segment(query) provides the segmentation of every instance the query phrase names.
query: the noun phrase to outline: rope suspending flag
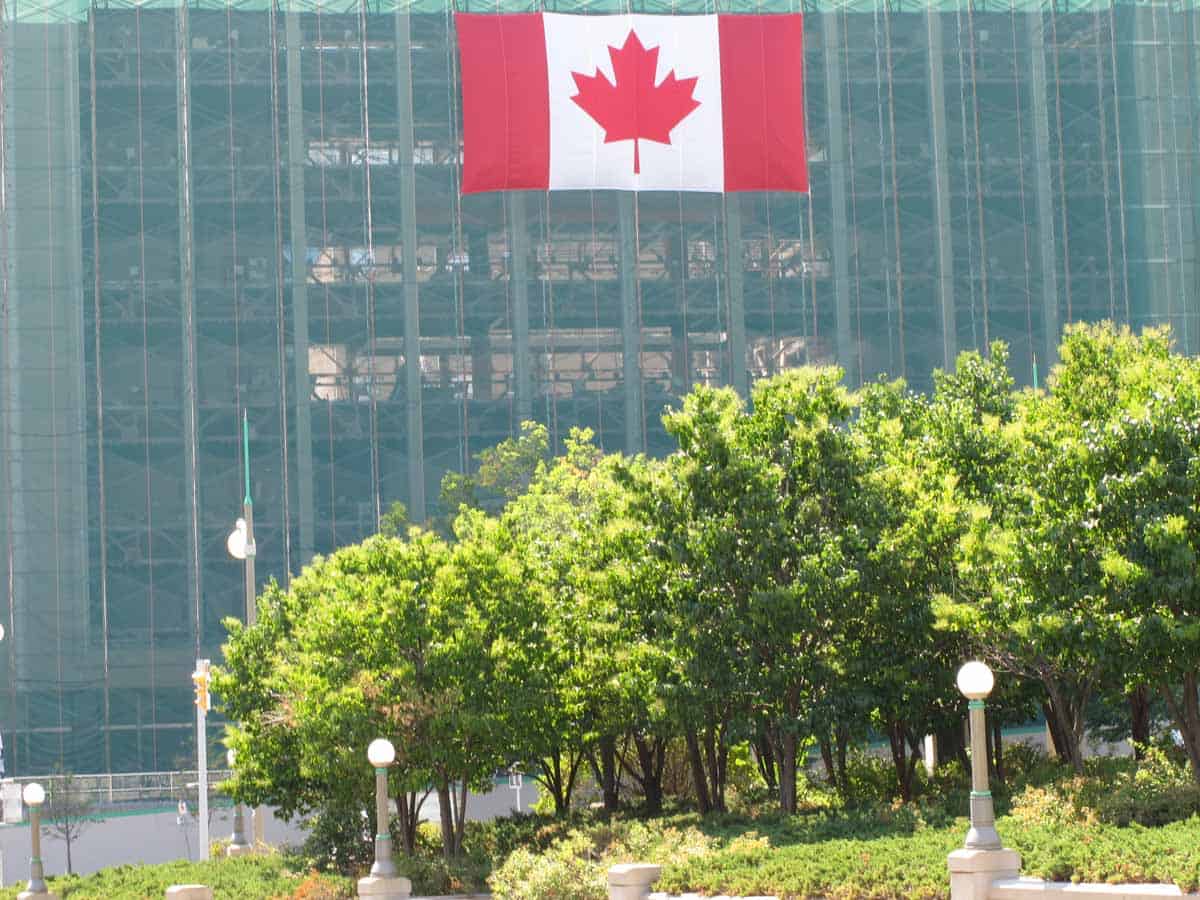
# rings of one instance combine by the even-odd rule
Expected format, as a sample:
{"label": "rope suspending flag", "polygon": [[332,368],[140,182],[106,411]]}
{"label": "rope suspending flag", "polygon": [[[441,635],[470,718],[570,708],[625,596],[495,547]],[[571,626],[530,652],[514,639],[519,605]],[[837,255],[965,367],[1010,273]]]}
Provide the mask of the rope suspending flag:
{"label": "rope suspending flag", "polygon": [[808,192],[808,178],[804,139],[802,22],[801,15],[655,15],[457,14],[456,21],[462,68],[464,153],[463,191],[582,189],[725,191],[769,190]]}

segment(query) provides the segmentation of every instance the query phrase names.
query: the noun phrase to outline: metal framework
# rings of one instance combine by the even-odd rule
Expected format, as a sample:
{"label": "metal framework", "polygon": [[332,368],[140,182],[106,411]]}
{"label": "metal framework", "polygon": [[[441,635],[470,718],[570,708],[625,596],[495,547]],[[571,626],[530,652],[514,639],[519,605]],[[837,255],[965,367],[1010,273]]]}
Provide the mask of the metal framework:
{"label": "metal framework", "polygon": [[[840,362],[854,384],[888,373],[922,387],[961,350],[1007,340],[1019,380],[1049,369],[1062,322],[1083,319],[1170,323],[1189,353],[1200,343],[1196,262],[1199,6],[1177,2],[804,2],[810,196],[573,193],[459,196],[461,133],[451,8],[440,2],[36,2],[0,0],[0,609],[11,637],[1,645],[0,722],[11,772],[140,770],[173,767],[191,748],[189,674],[194,658],[218,654],[223,617],[241,614],[240,568],[223,550],[241,495],[241,413],[250,414],[259,577],[285,580],[313,555],[369,534],[395,499],[419,521],[436,511],[440,478],[535,417],[559,444],[572,426],[592,427],[606,449],[660,453],[667,447],[658,414],[696,382],[735,385],[805,362]],[[711,12],[709,0],[547,3],[553,10]],[[796,10],[795,0],[734,4],[733,11]],[[526,10],[530,3],[461,1],[469,9]]]}

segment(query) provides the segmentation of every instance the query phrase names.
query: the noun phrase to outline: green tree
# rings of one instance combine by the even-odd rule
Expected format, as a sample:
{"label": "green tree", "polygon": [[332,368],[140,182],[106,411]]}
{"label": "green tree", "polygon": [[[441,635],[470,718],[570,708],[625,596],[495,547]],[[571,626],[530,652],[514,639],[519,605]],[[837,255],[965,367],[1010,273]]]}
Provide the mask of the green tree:
{"label": "green tree", "polygon": [[334,821],[350,821],[352,835],[362,830],[356,823],[370,807],[373,782],[364,749],[373,738],[387,735],[397,747],[397,761],[390,774],[390,784],[397,793],[402,847],[413,852],[418,809],[434,773],[434,762],[442,748],[433,746],[447,726],[446,689],[429,671],[436,636],[443,632],[436,603],[435,580],[450,554],[442,539],[413,529],[406,540],[379,536],[313,560],[285,591],[272,583],[260,598],[257,624],[249,628],[233,618],[225,622],[231,636],[224,649],[225,665],[214,668],[213,685],[223,711],[232,722],[226,743],[237,751],[238,764],[229,792],[242,803],[277,805],[286,816],[317,812]]}
{"label": "green tree", "polygon": [[445,565],[438,572],[434,594],[434,640],[428,672],[440,698],[427,736],[433,780],[441,811],[443,843],[448,856],[461,854],[465,828],[468,791],[489,787],[493,773],[512,758],[527,724],[547,704],[547,680],[540,669],[550,650],[544,589],[515,548],[510,531],[500,522],[477,510],[466,510],[455,522],[455,540]]}
{"label": "green tree", "polygon": [[526,491],[542,465],[548,461],[549,437],[546,426],[532,421],[525,421],[520,424],[520,433],[476,454],[476,469],[474,473],[448,472],[443,478],[440,491],[441,504],[448,514],[448,525],[452,523],[461,507],[480,509],[496,514],[508,503]]}
{"label": "green tree", "polygon": [[[528,490],[508,505],[502,520],[514,536],[515,548],[546,593],[547,654],[531,671],[544,679],[544,705],[526,721],[521,744],[525,755],[538,763],[533,774],[554,800],[556,815],[566,813],[577,777],[587,761],[606,754],[616,746],[610,737],[627,729],[622,695],[624,642],[617,618],[617,598],[605,588],[604,572],[623,561],[612,554],[607,532],[620,521],[623,493],[612,476],[612,466],[591,442],[591,432],[573,430],[566,440],[566,454],[539,470]],[[604,772],[608,772],[606,801],[613,807],[615,755],[597,763],[598,781],[606,784]]]}
{"label": "green tree", "polygon": [[994,504],[977,506],[962,546],[961,574],[969,586],[940,607],[944,622],[964,626],[986,653],[1005,670],[1038,681],[1046,693],[1045,710],[1058,754],[1080,772],[1088,703],[1109,676],[1117,653],[1117,637],[1109,611],[1106,578],[1100,564],[1106,552],[1105,537],[1096,526],[1095,451],[1071,405],[1057,390],[1063,366],[1072,377],[1070,356],[1064,356],[1064,363],[1051,379],[1051,394],[1027,392],[1019,396],[1011,423],[984,416],[981,426],[1008,444],[1006,466],[995,468],[998,487],[982,495]]}
{"label": "green tree", "polygon": [[866,469],[857,486],[854,519],[865,535],[867,548],[861,559],[857,607],[860,613],[843,665],[869,701],[873,725],[888,738],[900,798],[911,801],[923,736],[962,722],[953,673],[967,654],[963,637],[936,629],[935,602],[956,589],[955,552],[967,525],[967,511],[956,473],[939,456],[927,452],[928,404],[898,383],[870,385],[864,390],[860,413],[852,429],[862,449]]}
{"label": "green tree", "polygon": [[1133,695],[1141,686],[1153,686],[1182,738],[1194,778],[1200,782],[1200,664],[1196,662],[1197,630],[1195,623],[1200,606],[1200,506],[1200,363],[1171,352],[1169,331],[1150,329],[1137,336],[1124,329],[1097,327],[1072,331],[1066,345],[1073,357],[1106,361],[1102,375],[1086,383],[1088,398],[1099,392],[1113,402],[1092,408],[1087,430],[1090,442],[1099,449],[1097,522],[1111,542],[1103,566],[1114,587],[1110,612],[1121,634],[1125,664],[1121,689]]}
{"label": "green tree", "polygon": [[658,641],[670,654],[670,670],[662,690],[685,738],[699,808],[704,812],[724,809],[729,750],[746,736],[750,712],[749,679],[752,667],[744,638],[750,626],[742,615],[748,597],[760,585],[763,562],[758,543],[764,521],[774,518],[765,462],[744,452],[740,432],[744,406],[733,390],[699,387],[685,398],[681,409],[664,415],[664,424],[679,448],[661,464],[638,460],[623,467],[621,477],[631,490],[631,511],[646,530],[649,552],[640,569],[659,578]]}

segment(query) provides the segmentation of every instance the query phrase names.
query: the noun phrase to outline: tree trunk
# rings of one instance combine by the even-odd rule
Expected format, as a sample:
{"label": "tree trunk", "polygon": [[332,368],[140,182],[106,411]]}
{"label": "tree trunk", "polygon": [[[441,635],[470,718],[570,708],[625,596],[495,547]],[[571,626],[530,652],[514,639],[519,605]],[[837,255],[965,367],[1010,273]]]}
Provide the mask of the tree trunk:
{"label": "tree trunk", "polygon": [[598,780],[602,790],[603,807],[606,811],[615,812],[619,806],[619,791],[617,779],[616,744],[616,738],[612,735],[603,737],[599,741],[599,776]]}
{"label": "tree trunk", "polygon": [[709,794],[713,811],[726,812],[725,795],[727,761],[728,749],[724,740],[724,726],[719,726],[715,728],[711,727],[704,732],[704,746],[709,778]]}
{"label": "tree trunk", "polygon": [[67,874],[73,874],[72,849],[72,838],[70,832],[70,826],[69,823],[65,833],[66,856],[66,862]]}
{"label": "tree trunk", "polygon": [[847,747],[849,740],[849,730],[840,724],[835,730],[835,738],[837,777],[837,788],[844,801],[850,798],[850,787],[847,775]]}
{"label": "tree trunk", "polygon": [[687,747],[690,766],[697,797],[698,809],[702,816],[713,810],[707,787],[707,778],[701,754],[699,739],[696,731],[688,729],[685,735],[685,740]]}
{"label": "tree trunk", "polygon": [[769,792],[775,792],[777,785],[777,776],[776,755],[773,750],[764,726],[759,731],[755,741],[755,754],[760,774]]}
{"label": "tree trunk", "polygon": [[728,775],[730,771],[730,751],[724,737],[724,728],[721,729],[721,736],[716,741],[716,789],[716,795],[720,800],[720,805],[716,806],[721,812],[725,812],[725,789],[728,783]]}
{"label": "tree trunk", "polygon": [[541,758],[541,774],[535,776],[535,780],[543,785],[554,801],[555,817],[560,818],[565,816],[569,808],[569,790],[562,766],[562,751],[556,748],[549,756]]}
{"label": "tree trunk", "polygon": [[796,813],[797,803],[797,739],[794,733],[785,733],[776,740],[775,748],[778,759],[778,794],[781,811],[789,815]]}
{"label": "tree trunk", "polygon": [[648,740],[642,735],[634,734],[634,741],[641,771],[639,780],[643,789],[646,814],[653,816],[658,815],[662,812],[663,799],[662,776],[665,759],[665,742],[660,738]]}
{"label": "tree trunk", "polygon": [[966,750],[964,738],[964,730],[960,722],[942,729],[935,732],[935,736],[938,753],[937,753],[939,765],[943,764],[951,759],[957,759],[964,769],[969,771],[970,765]]}
{"label": "tree trunk", "polygon": [[1198,679],[1197,670],[1184,674],[1182,688],[1182,697],[1177,699],[1170,685],[1162,684],[1161,691],[1175,724],[1181,735],[1193,777],[1196,782],[1200,784],[1200,699],[1197,695]]}
{"label": "tree trunk", "polygon": [[1128,695],[1131,720],[1131,742],[1134,748],[1135,759],[1140,761],[1144,758],[1145,750],[1151,739],[1150,704],[1150,697],[1148,685],[1138,684]]}
{"label": "tree trunk", "polygon": [[464,780],[460,785],[457,801],[454,835],[454,856],[459,857],[462,853],[465,828],[468,793],[467,785]]}
{"label": "tree trunk", "polygon": [[570,803],[579,769],[583,762],[585,755],[583,751],[569,750],[565,751],[566,760],[564,765],[564,751],[560,748],[555,748],[551,754],[541,759],[540,774],[533,776],[538,783],[544,786],[554,802],[556,818],[562,818],[569,813]]}
{"label": "tree trunk", "polygon": [[825,769],[827,782],[836,789],[837,783],[837,776],[834,765],[833,750],[831,742],[828,738],[822,738],[819,742],[820,751],[823,764]]}
{"label": "tree trunk", "polygon": [[398,797],[398,817],[400,821],[400,832],[403,851],[408,856],[414,856],[417,830],[419,825],[419,817],[420,809],[429,791],[422,792],[407,792]]}
{"label": "tree trunk", "polygon": [[1044,682],[1050,694],[1050,700],[1042,705],[1055,747],[1059,759],[1071,765],[1076,774],[1083,774],[1082,745],[1082,723],[1080,715],[1063,696],[1057,687]]}
{"label": "tree trunk", "polygon": [[909,765],[908,754],[908,742],[906,738],[906,730],[903,723],[893,721],[888,723],[886,729],[896,778],[901,800],[905,803],[911,802],[913,798],[913,774],[916,770]]}
{"label": "tree trunk", "polygon": [[437,794],[440,817],[440,827],[443,846],[443,858],[448,862],[453,860],[455,853],[455,840],[454,815],[451,788],[448,780],[443,777],[437,782]]}

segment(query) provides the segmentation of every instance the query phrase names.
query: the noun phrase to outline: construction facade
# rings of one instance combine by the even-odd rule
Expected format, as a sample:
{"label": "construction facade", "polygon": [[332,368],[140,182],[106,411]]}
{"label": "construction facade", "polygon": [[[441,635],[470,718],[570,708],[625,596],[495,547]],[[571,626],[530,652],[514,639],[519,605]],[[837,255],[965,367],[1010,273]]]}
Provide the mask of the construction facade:
{"label": "construction facade", "polygon": [[[219,658],[225,616],[243,616],[242,567],[225,548],[242,500],[242,417],[247,416],[259,583],[296,574],[311,557],[372,534],[394,500],[418,523],[437,513],[439,480],[532,419],[546,424],[556,449],[572,427],[590,427],[605,450],[662,454],[670,449],[659,417],[697,382],[748,391],[754,379],[805,363],[840,364],[850,385],[898,375],[920,390],[961,351],[1006,340],[1019,383],[1046,378],[1063,324],[1080,319],[1171,325],[1181,350],[1198,350],[1200,6],[1187,0],[1054,3],[877,0],[723,5],[720,12],[803,12],[809,194],[541,193],[461,195],[461,117],[453,7],[427,2],[112,2],[0,0],[0,623],[0,727],[9,774],[159,770],[192,765],[195,744],[190,672],[197,657]],[[462,4],[465,11],[713,13],[711,3]]]}

